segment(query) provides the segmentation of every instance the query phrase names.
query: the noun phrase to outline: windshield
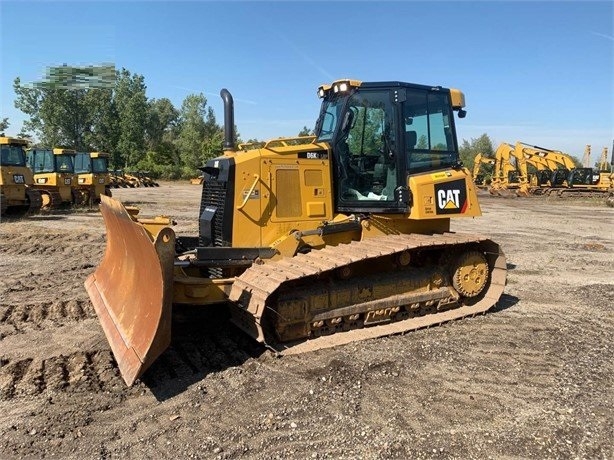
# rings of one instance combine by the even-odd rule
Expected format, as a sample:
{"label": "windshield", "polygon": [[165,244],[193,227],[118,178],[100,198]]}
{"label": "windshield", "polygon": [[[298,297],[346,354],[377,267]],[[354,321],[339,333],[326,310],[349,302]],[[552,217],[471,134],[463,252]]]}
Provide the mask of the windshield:
{"label": "windshield", "polygon": [[331,99],[327,99],[323,101],[319,117],[317,121],[315,133],[317,137],[317,142],[324,142],[331,141],[338,123],[338,119],[347,100],[347,97],[335,97]]}
{"label": "windshield", "polygon": [[57,172],[72,173],[74,172],[74,168],[72,158],[72,156],[68,155],[56,155]]}
{"label": "windshield", "polygon": [[108,171],[108,167],[107,158],[100,157],[98,158],[93,158],[92,161],[92,169],[94,173],[107,173]]}
{"label": "windshield", "polygon": [[24,150],[20,147],[16,146],[2,146],[1,150],[0,161],[0,165],[5,166],[25,166],[26,163]]}

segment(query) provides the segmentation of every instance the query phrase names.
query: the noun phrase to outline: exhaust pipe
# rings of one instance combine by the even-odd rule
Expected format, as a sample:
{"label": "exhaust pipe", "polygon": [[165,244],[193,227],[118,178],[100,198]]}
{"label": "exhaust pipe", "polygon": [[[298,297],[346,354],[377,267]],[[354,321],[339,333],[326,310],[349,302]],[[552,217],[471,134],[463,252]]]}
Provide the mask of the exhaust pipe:
{"label": "exhaust pipe", "polygon": [[234,136],[234,105],[232,95],[226,88],[221,90],[220,95],[224,104],[224,136],[223,151],[235,151]]}

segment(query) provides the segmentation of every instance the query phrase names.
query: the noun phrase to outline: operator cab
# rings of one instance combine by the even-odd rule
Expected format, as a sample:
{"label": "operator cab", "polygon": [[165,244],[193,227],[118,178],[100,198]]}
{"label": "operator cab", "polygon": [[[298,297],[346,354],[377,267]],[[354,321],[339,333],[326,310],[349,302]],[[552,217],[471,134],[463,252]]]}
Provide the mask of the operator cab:
{"label": "operator cab", "polygon": [[78,174],[87,174],[91,173],[98,174],[103,174],[108,173],[108,154],[96,152],[88,153],[80,153],[75,154],[74,161],[74,172]]}
{"label": "operator cab", "polygon": [[75,154],[74,150],[55,148],[52,150],[40,150],[34,149],[28,150],[28,165],[35,174],[46,173],[74,173],[74,165],[73,158]]}
{"label": "operator cab", "polygon": [[459,117],[464,117],[464,97],[460,91],[398,82],[366,83],[349,80],[344,80],[319,87],[318,95],[323,101],[315,132],[318,142],[326,142],[331,146],[334,166],[334,173],[337,177],[335,195],[337,211],[354,212],[407,213],[412,203],[408,185],[408,177],[413,174],[439,170],[459,166],[459,160],[454,121],[453,110],[459,110]]}
{"label": "operator cab", "polygon": [[26,141],[14,138],[10,138],[2,136],[0,139],[0,166],[16,166],[21,167],[26,166],[26,157],[24,148],[26,144]]}

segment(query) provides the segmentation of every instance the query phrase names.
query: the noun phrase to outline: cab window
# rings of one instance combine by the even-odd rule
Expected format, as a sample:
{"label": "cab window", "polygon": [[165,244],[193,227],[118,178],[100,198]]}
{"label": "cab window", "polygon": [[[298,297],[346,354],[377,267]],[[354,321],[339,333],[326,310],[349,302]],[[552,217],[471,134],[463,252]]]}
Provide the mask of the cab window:
{"label": "cab window", "polygon": [[92,159],[92,171],[95,173],[107,173],[108,171],[108,167],[107,158],[99,157],[100,158],[96,158]]}
{"label": "cab window", "polygon": [[10,146],[6,146],[1,148],[0,161],[0,165],[5,166],[25,166],[25,156],[22,149],[19,147]]}
{"label": "cab window", "polygon": [[408,173],[410,173],[453,166],[459,160],[454,140],[452,122],[452,113],[448,94],[444,93],[422,90],[407,90],[407,99],[404,103],[403,112],[403,117],[405,125],[405,149]]}
{"label": "cab window", "polygon": [[54,172],[54,161],[53,155],[52,151],[38,150],[28,152],[28,164],[31,169],[36,173],[43,173]]}
{"label": "cab window", "polygon": [[393,153],[396,149],[395,107],[391,101],[390,92],[386,91],[367,91],[354,93],[349,100],[346,112],[340,126],[341,134],[335,147],[340,161],[341,177],[338,193],[340,202],[394,201],[394,191],[397,186],[397,174]]}
{"label": "cab window", "polygon": [[75,156],[75,173],[90,173],[91,171],[90,162],[90,158],[89,154],[80,153]]}
{"label": "cab window", "polygon": [[71,156],[67,155],[57,155],[56,158],[57,169],[59,173],[60,172],[70,173],[74,172],[73,162],[72,161]]}

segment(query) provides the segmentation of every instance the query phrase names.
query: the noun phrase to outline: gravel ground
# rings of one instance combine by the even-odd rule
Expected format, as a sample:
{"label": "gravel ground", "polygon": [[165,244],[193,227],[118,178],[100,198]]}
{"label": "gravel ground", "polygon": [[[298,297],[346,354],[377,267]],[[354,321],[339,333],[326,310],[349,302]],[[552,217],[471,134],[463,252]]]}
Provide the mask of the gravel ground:
{"label": "gravel ground", "polygon": [[[280,359],[242,335],[216,311],[178,312],[172,346],[132,388],[125,387],[82,283],[102,258],[105,243],[103,219],[96,210],[80,210],[3,220],[0,229],[0,458],[144,458],[269,459],[508,458],[614,458],[614,345],[614,210],[597,201],[495,198],[481,194],[483,218],[454,220],[452,230],[485,234],[501,244],[508,258],[508,285],[499,303],[488,314],[402,335],[371,340]],[[196,235],[200,186],[163,182],[159,188],[116,189],[114,196],[142,208],[142,214],[169,213],[177,222],[177,234]]]}

